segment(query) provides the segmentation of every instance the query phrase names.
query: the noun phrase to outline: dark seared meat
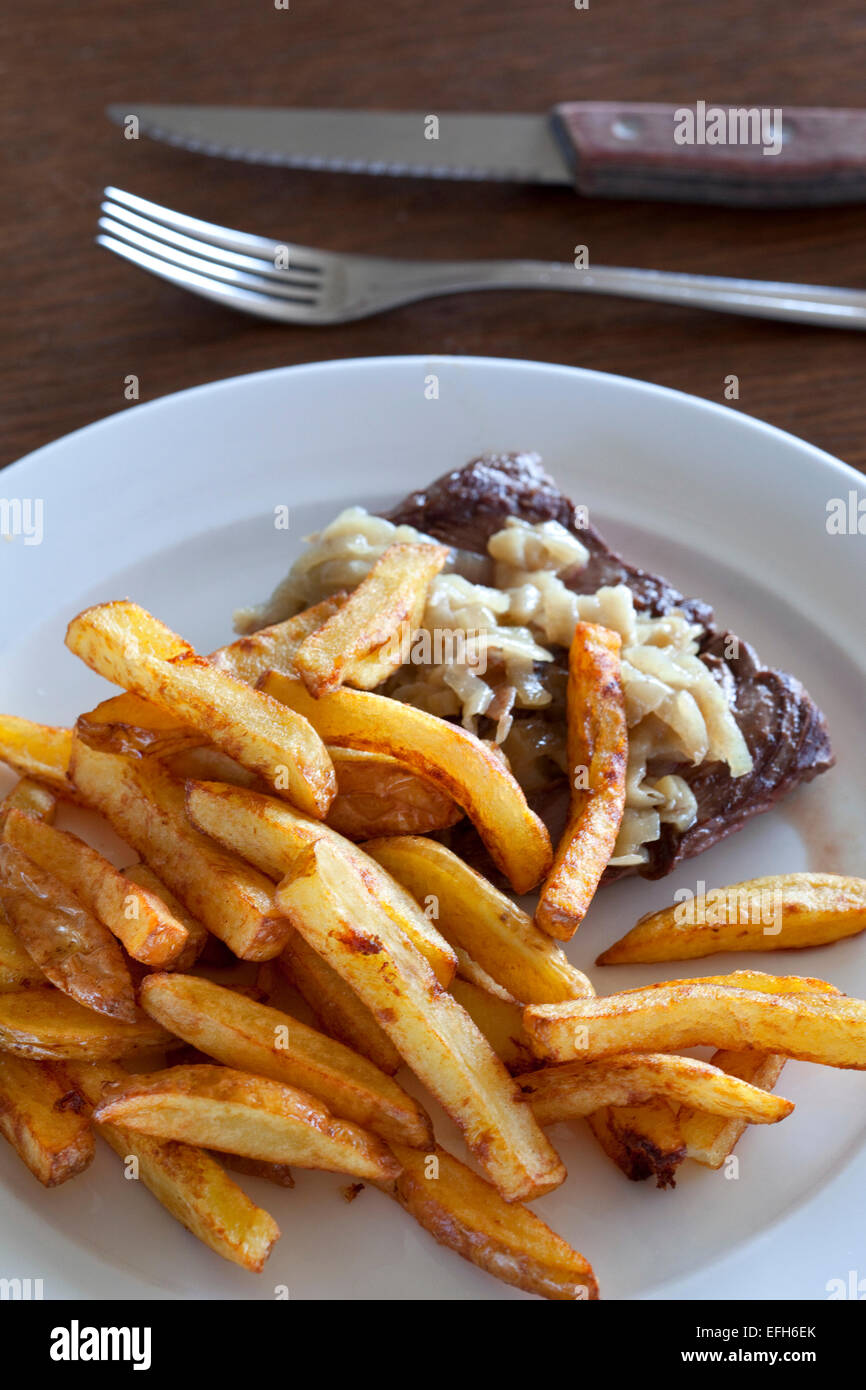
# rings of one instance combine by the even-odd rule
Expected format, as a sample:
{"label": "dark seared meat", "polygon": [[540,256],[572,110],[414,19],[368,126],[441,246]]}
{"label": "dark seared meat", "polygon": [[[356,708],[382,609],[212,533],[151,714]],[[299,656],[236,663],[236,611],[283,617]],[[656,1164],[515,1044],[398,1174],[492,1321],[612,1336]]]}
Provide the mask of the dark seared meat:
{"label": "dark seared meat", "polygon": [[505,518],[512,514],[534,523],[553,519],[577,535],[591,554],[587,566],[574,575],[571,586],[576,592],[591,593],[603,586],[624,583],[631,588],[638,608],[660,615],[675,607],[683,610],[690,619],[708,628],[714,623],[712,609],[700,601],[688,599],[662,578],[632,566],[610,549],[592,527],[579,528],[574,505],[562,494],[535,454],[487,455],[437,480],[429,488],[413,493],[387,515],[396,524],[409,524],[448,545],[484,554],[489,537],[502,527]]}
{"label": "dark seared meat", "polygon": [[[831,767],[834,760],[823,715],[799,682],[790,675],[764,667],[752,647],[717,628],[711,606],[685,597],[664,579],[630,565],[610,549],[594,529],[580,527],[574,505],[564,497],[534,454],[483,456],[408,497],[387,515],[394,523],[407,523],[443,542],[463,550],[485,553],[487,539],[513,514],[534,522],[554,519],[577,535],[590,552],[589,565],[566,580],[577,592],[593,592],[603,585],[628,584],[638,608],[657,616],[677,607],[706,629],[700,655],[727,694],[754,761],[752,773],[734,780],[724,764],[677,765],[675,769],[690,784],[699,805],[697,822],[684,833],[664,825],[660,839],[648,845],[649,862],[638,871],[647,878],[663,877],[683,860],[704,851],[756,814],[769,810],[788,791]],[[609,879],[634,870],[607,871]]]}

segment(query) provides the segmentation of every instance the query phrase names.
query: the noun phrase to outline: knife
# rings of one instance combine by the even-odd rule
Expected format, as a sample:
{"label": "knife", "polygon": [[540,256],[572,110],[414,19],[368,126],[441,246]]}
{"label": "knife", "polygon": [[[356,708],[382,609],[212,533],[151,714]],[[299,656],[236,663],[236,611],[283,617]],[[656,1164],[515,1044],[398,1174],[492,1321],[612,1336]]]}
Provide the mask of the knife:
{"label": "knife", "polygon": [[107,115],[130,131],[208,155],[315,170],[465,180],[498,180],[572,186],[583,197],[651,199],[758,207],[789,207],[866,201],[866,111],[829,108],[724,108],[701,101],[685,107],[658,104],[581,102],[557,105],[548,115],[429,113],[168,105],[108,106]]}

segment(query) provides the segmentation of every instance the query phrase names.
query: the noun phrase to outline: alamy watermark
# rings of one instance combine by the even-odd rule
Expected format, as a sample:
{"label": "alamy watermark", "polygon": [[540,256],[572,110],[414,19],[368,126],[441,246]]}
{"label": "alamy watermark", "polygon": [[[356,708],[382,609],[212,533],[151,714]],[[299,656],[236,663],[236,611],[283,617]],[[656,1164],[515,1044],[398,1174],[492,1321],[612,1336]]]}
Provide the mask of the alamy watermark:
{"label": "alamy watermark", "polygon": [[777,888],[756,891],[738,885],[706,891],[706,881],[698,880],[695,892],[688,888],[677,889],[674,895],[674,922],[678,925],[712,925],[736,924],[762,926],[764,935],[778,935],[782,930],[783,896],[781,889]]}
{"label": "alamy watermark", "polygon": [[399,630],[382,645],[381,653],[394,668],[404,665],[433,665],[464,666],[474,674],[481,675],[486,673],[488,652],[487,635],[483,630],[442,628],[424,629],[415,628],[405,620]]}
{"label": "alamy watermark", "polygon": [[674,142],[678,145],[761,145],[763,156],[774,156],[780,153],[783,143],[782,108],[725,108],[709,105],[704,101],[698,101],[695,106],[676,109],[674,113]]}
{"label": "alamy watermark", "polygon": [[44,537],[44,501],[40,498],[0,498],[0,537],[6,540],[22,537],[25,545],[34,546],[41,545]]}

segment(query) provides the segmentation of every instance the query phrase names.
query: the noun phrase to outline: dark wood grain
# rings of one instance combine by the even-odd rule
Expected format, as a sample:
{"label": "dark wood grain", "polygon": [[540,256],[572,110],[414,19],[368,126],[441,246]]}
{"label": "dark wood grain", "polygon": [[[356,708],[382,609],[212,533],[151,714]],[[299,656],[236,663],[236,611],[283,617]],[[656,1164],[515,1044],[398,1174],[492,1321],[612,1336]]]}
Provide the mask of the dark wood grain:
{"label": "dark wood grain", "polygon": [[105,102],[172,101],[530,111],[575,99],[866,106],[866,13],[860,0],[778,8],[756,0],[688,4],[680,0],[590,0],[586,11],[567,0],[395,0],[373,5],[336,0],[291,0],[288,11],[268,0],[149,0],[145,5],[85,0],[66,6],[35,0],[18,8],[2,61],[2,233],[6,254],[0,356],[3,408],[2,463],[104,415],[125,409],[124,377],[138,375],[142,401],[221,377],[308,360],[389,353],[468,353],[544,359],[631,375],[723,402],[725,377],[738,376],[741,397],[729,407],[760,416],[866,469],[865,335],[795,327],[622,301],[515,292],[441,299],[345,327],[281,329],[230,313],[160,283],[92,244],[100,192],[110,182],[208,219],[322,247],[411,256],[500,256],[571,260],[575,244],[587,244],[593,262],[850,285],[866,285],[866,208],[769,212],[581,201],[566,189],[439,183],[303,173],[202,158],[146,141],[130,142],[102,116]]}

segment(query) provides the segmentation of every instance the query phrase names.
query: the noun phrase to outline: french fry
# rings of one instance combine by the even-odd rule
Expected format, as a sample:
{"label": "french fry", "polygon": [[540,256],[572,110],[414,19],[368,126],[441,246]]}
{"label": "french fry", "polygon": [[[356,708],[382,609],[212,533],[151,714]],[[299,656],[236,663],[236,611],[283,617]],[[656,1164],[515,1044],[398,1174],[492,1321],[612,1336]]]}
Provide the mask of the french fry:
{"label": "french fry", "polygon": [[130,1077],[102,1100],[94,1112],[95,1122],[115,1124],[165,1140],[184,1142],[264,1161],[344,1173],[364,1179],[379,1180],[396,1177],[401,1166],[385,1143],[351,1123],[336,1119],[324,1105],[302,1091],[267,1078],[224,1067],[203,1065],[174,1068],[145,1076]]}
{"label": "french fry", "polygon": [[230,1170],[244,1175],[263,1179],[283,1188],[294,1188],[295,1184],[290,1168],[284,1164],[271,1163],[234,1154],[223,1153],[218,1155],[224,1166]]}
{"label": "french fry", "polygon": [[671,1051],[706,1045],[727,1050],[774,1052],[793,1058],[845,1068],[866,1069],[866,1002],[841,996],[825,996],[809,993],[774,993],[770,990],[695,981],[673,981],[606,997],[573,1000],[565,1004],[528,1006],[523,1021],[537,1054],[557,1061],[590,1060],[628,1051]]}
{"label": "french fry", "polygon": [[402,1064],[402,1058],[389,1037],[366,1006],[336,971],[308,944],[300,933],[293,930],[277,964],[284,976],[297,990],[314,1014],[322,1030],[369,1060],[388,1076],[396,1073]]}
{"label": "french fry", "polygon": [[509,1072],[522,1073],[534,1066],[540,1065],[532,1050],[529,1038],[523,1026],[523,1006],[494,995],[476,982],[457,977],[450,986],[450,992],[480,1030]]}
{"label": "french fry", "polygon": [[787,949],[820,946],[866,930],[866,879],[815,873],[794,873],[759,878],[721,888],[642,917],[635,927],[596,960],[601,965],[692,959],[726,951]]}
{"label": "french fry", "polygon": [[520,1205],[506,1203],[492,1184],[482,1179],[439,1145],[429,1154],[400,1146],[396,1151],[404,1169],[393,1183],[380,1185],[438,1242],[504,1282],[541,1297],[559,1301],[597,1300],[598,1286],[590,1264],[533,1213]]}
{"label": "french fry", "polygon": [[159,900],[168,914],[186,929],[187,941],[179,954],[162,968],[181,971],[189,969],[201,955],[209,939],[209,935],[204,925],[191,915],[180,900],[143,861],[123,869],[123,877]]}
{"label": "french fry", "polygon": [[[463,816],[461,808],[436,785],[388,755],[327,745],[335,769],[338,791],[325,819],[330,827],[353,841],[365,841],[377,836],[420,835],[447,828],[457,823]],[[215,780],[208,774],[202,780]]]}
{"label": "french fry", "polygon": [[[174,1218],[215,1253],[255,1274],[261,1271],[281,1231],[271,1216],[253,1203],[228,1176],[213,1155],[185,1144],[166,1142],[111,1124],[97,1123],[97,1132],[125,1162],[131,1158],[137,1161],[139,1179]],[[65,1063],[64,1070],[91,1108],[99,1104],[106,1089],[129,1080],[122,1068],[108,1064]]]}
{"label": "french fry", "polygon": [[[570,773],[571,799],[568,822],[541,893],[535,916],[536,925],[553,937],[569,940],[583,920],[615,845],[625,805],[628,738],[624,697],[620,671],[620,635],[596,624],[578,622],[570,650],[567,695],[567,756]],[[578,770],[586,770],[585,790],[577,787]]]}
{"label": "french fry", "polygon": [[170,1044],[171,1038],[159,1025],[142,1013],[133,1024],[111,1017],[85,1007],[59,990],[38,988],[0,992],[0,1052],[6,1051],[16,1056],[38,1060],[60,1060],[64,1059],[95,1060],[114,1059]]}
{"label": "french fry", "polygon": [[510,992],[500,985],[461,947],[455,946],[455,954],[457,958],[457,976],[464,981],[473,984],[485,992],[491,994],[498,999],[515,1006],[520,1012],[522,1017],[522,1005],[514,999]]}
{"label": "french fry", "polygon": [[447,988],[456,970],[456,957],[453,950],[419,908],[414,898],[359,848],[319,822],[304,816],[272,797],[222,784],[188,782],[186,797],[187,812],[194,825],[277,882],[290,871],[304,849],[324,837],[369,880],[386,910],[430,963],[440,983]]}
{"label": "french fry", "polygon": [[404,632],[411,634],[421,623],[431,583],[448,559],[449,549],[443,545],[398,543],[388,546],[356,589],[351,593],[339,610],[301,643],[294,657],[294,669],[299,673],[311,694],[317,698],[346,684],[365,690],[376,688],[404,663],[401,639]]}
{"label": "french fry", "polygon": [[0,904],[0,992],[22,990],[32,988],[49,987],[49,983],[45,976],[19,941]]}
{"label": "french fry", "polygon": [[0,833],[1,835],[9,814],[13,810],[22,812],[49,825],[54,823],[58,796],[47,787],[27,777],[19,780],[6,796],[0,802]]}
{"label": "french fry", "polygon": [[[598,1112],[587,1121],[602,1145],[628,1176],[635,1180],[655,1175],[659,1186],[674,1185],[675,1169],[688,1155],[686,1132],[692,1116],[707,1138],[714,1133],[728,1135],[731,1149],[747,1126],[745,1122],[716,1116],[682,1105],[675,1116],[669,1104],[661,1099],[625,1109],[614,1107]],[[693,983],[730,985],[775,993],[840,993],[835,987],[819,980],[795,976],[774,976],[747,969],[722,976],[703,977]],[[768,1054],[751,1052],[736,1054],[715,1053],[713,1064],[721,1066],[719,1059],[729,1055],[739,1059],[742,1065],[731,1069],[744,1079],[760,1084],[761,1066]]]}
{"label": "french fry", "polygon": [[76,725],[76,736],[96,750],[131,756],[146,755],[165,759],[197,746],[204,741],[202,735],[194,729],[180,723],[172,712],[134,693],[125,692],[100,702],[94,709],[80,715]]}
{"label": "french fry", "polygon": [[537,1070],[517,1081],[542,1126],[587,1116],[606,1106],[635,1106],[660,1098],[672,1104],[692,1106],[716,1116],[738,1119],[746,1123],[770,1124],[782,1120],[793,1111],[793,1103],[764,1090],[713,1065],[692,1058],[659,1053],[621,1054],[603,1061],[567,1063]]}
{"label": "french fry", "polygon": [[367,1004],[410,1066],[461,1128],[470,1151],[507,1201],[530,1199],[558,1186],[566,1175],[563,1166],[527,1108],[516,1101],[514,1084],[481,1032],[453,997],[444,992],[425,959],[382,906],[365,876],[325,838],[310,846],[278,889],[276,901],[311,947],[321,954]]}
{"label": "french fry", "polygon": [[[47,987],[49,982],[18,939],[0,903],[0,991],[33,987]],[[0,837],[10,810],[22,810],[51,824],[56,810],[56,795],[48,787],[23,776],[0,803]]]}
{"label": "french fry", "polygon": [[179,750],[161,759],[167,768],[179,779],[210,780],[267,792],[269,788],[263,780],[213,745],[200,745]]}
{"label": "french fry", "polygon": [[[683,1104],[677,1116],[686,1147],[686,1156],[705,1166],[719,1169],[732,1152],[747,1126],[745,1121],[734,1118],[726,1119]],[[719,1050],[711,1058],[711,1064],[734,1076],[767,1090],[772,1090],[780,1077],[786,1058],[780,1055],[755,1052],[736,1052]],[[804,977],[767,977],[754,972],[737,972],[743,979],[753,985],[772,979],[777,993],[804,992],[837,995],[841,992],[829,983]]]}
{"label": "french fry", "polygon": [[0,1052],[0,1132],[37,1179],[46,1187],[57,1186],[85,1170],[93,1158],[94,1148],[89,1122],[57,1079],[47,1063],[28,1060]]}
{"label": "french fry", "polygon": [[188,945],[188,932],[182,922],[175,918],[159,898],[132,882],[97,851],[74,835],[38,821],[18,811],[12,811],[7,818],[3,841],[23,852],[32,862],[64,884],[88,911],[108,928],[134,959],[156,968],[165,967],[175,962]]}
{"label": "french fry", "polygon": [[605,1107],[587,1117],[587,1124],[604,1151],[631,1181],[641,1181],[654,1176],[658,1188],[675,1187],[676,1170],[685,1157],[685,1145],[676,1116],[670,1105],[661,1098],[635,1107]]}
{"label": "french fry", "polygon": [[221,669],[250,684],[254,684],[263,673],[270,669],[289,672],[294,671],[296,654],[306,639],[339,612],[347,598],[346,592],[338,592],[284,621],[243,636],[212,653],[209,659]]}
{"label": "french fry", "polygon": [[190,976],[155,974],[142,981],[141,1006],[169,1031],[227,1066],[261,1075],[304,1090],[322,1100],[333,1113],[369,1130],[386,1140],[420,1147],[433,1142],[429,1119],[416,1101],[365,1058],[275,1008],[252,1001],[230,989]]}
{"label": "french fry", "polygon": [[[451,827],[463,817],[463,811],[436,786],[387,755],[331,746],[327,749],[337,776],[337,791],[324,822],[332,829],[352,840],[361,842],[382,835],[422,834]],[[266,793],[271,790],[263,780],[211,745],[180,749],[163,760],[176,777],[198,781],[217,781]]]}
{"label": "french fry", "polygon": [[440,787],[472,819],[494,861],[518,893],[529,892],[547,872],[552,857],[548,831],[528,805],[523,792],[504,763],[478,738],[453,724],[404,703],[371,692],[340,689],[315,700],[299,680],[271,671],[259,683],[259,688],[310,720],[327,743],[389,754]]}
{"label": "french fry", "polygon": [[[60,990],[89,1009],[133,1025],[138,1016],[132,980],[120,947],[110,931],[62,881],[29,858],[21,849],[7,842],[0,845],[0,903],[17,937],[48,980]],[[28,818],[14,811],[6,825],[8,831],[15,815],[25,822]],[[36,828],[52,830],[33,821]]]}
{"label": "french fry", "polygon": [[[722,1166],[748,1125],[749,1121],[740,1117],[723,1118],[701,1109],[685,1106],[679,1111],[678,1120],[686,1149],[686,1157],[715,1170]],[[719,1051],[713,1055],[712,1064],[728,1074],[770,1092],[777,1082],[787,1059],[779,1054],[750,1053]]]}
{"label": "french fry", "polygon": [[0,720],[0,761],[5,762],[24,778],[31,778],[48,786],[60,795],[67,796],[72,795],[72,789],[66,778],[72,741],[72,729],[44,725],[12,715],[1,715]]}
{"label": "french fry", "polygon": [[196,917],[240,958],[260,961],[278,955],[292,928],[274,909],[272,883],[240,859],[217,846],[190,824],[185,811],[184,787],[154,759],[134,758],[99,751],[75,740],[71,763],[71,777],[86,803],[103,814],[119,834],[139,854]]}
{"label": "french fry", "polygon": [[[79,736],[91,746],[102,751],[130,754],[142,753],[165,758],[200,744],[201,736],[195,730],[178,723],[176,717],[138,695],[126,693],[107,699],[79,718]],[[221,670],[252,685],[268,669],[292,671],[293,655],[303,639],[338,609],[345,595],[337,594],[284,622],[255,632],[211,653],[208,659]]]}
{"label": "french fry", "polygon": [[439,842],[419,837],[404,836],[368,841],[363,848],[417,899],[422,908],[429,902],[436,908],[435,920],[440,931],[452,945],[462,947],[504,990],[525,1003],[557,1002],[593,992],[587,978],[569,963],[563,951],[506,896]]}
{"label": "french fry", "polygon": [[66,645],[89,666],[113,682],[152,701],[268,781],[277,793],[285,796],[311,815],[323,817],[336,791],[335,773],[322,741],[308,721],[197,654],[190,645],[140,607],[124,599],[92,607],[73,619],[67,630]]}

